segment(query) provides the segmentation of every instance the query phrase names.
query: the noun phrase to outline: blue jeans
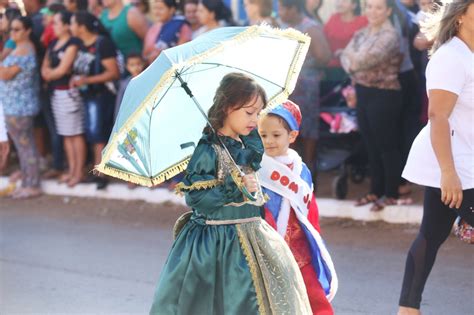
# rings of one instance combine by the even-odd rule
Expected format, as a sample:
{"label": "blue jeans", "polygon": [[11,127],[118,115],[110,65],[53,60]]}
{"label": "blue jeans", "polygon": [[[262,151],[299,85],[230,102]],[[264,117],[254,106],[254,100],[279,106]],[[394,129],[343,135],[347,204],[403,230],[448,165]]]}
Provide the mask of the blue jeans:
{"label": "blue jeans", "polygon": [[113,125],[113,118],[115,102],[115,95],[107,91],[90,96],[86,96],[84,101],[86,109],[85,112],[85,123],[86,137],[88,142],[93,144],[98,143],[105,143],[108,141]]}

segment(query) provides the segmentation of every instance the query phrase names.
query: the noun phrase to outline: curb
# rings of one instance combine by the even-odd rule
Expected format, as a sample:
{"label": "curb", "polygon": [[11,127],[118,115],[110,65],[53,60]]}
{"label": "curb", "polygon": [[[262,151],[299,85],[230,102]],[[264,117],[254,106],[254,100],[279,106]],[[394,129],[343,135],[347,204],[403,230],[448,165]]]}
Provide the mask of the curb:
{"label": "curb", "polygon": [[[103,190],[96,190],[96,184],[78,184],[74,188],[70,188],[65,184],[60,184],[53,180],[42,180],[42,188],[45,193],[49,195],[112,199],[123,200],[140,200],[151,203],[157,203],[170,202],[186,206],[184,198],[176,195],[172,192],[165,188],[158,188],[152,189],[145,187],[137,187],[133,189],[129,189],[125,183],[111,183]],[[379,212],[370,212],[370,205],[359,207],[355,207],[353,201],[331,199],[329,198],[317,198],[320,217],[341,218],[346,218],[361,221],[384,221],[388,223],[405,224],[420,224],[422,216],[422,205],[416,205],[390,206]],[[8,177],[0,177],[0,187],[5,187],[8,183]]]}

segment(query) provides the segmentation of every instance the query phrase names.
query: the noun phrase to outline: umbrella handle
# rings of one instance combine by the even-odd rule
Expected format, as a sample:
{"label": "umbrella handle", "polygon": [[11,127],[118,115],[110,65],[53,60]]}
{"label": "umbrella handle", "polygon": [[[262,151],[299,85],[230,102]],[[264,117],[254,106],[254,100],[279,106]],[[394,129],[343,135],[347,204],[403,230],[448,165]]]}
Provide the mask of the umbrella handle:
{"label": "umbrella handle", "polygon": [[253,193],[253,194],[248,191],[245,186],[243,187],[242,188],[242,192],[248,199],[252,201],[256,201],[258,199],[255,197],[257,193]]}

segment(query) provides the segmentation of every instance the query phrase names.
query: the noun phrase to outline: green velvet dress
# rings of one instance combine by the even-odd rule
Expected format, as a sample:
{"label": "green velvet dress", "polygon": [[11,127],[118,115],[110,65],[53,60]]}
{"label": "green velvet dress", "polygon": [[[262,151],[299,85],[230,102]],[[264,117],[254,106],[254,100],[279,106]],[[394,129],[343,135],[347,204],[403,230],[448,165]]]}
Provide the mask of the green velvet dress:
{"label": "green velvet dress", "polygon": [[[186,202],[193,210],[191,217],[178,234],[160,277],[150,314],[177,315],[198,315],[299,314],[312,314],[303,279],[290,250],[281,236],[261,218],[261,208],[264,202],[261,190],[257,195],[257,201],[251,201],[243,195],[241,179],[236,173],[235,169],[214,135],[203,135],[189,164],[183,182],[178,186],[185,194]],[[226,137],[221,137],[237,164],[243,167],[245,172],[257,171],[264,148],[255,130],[248,137],[241,137],[242,142]]]}

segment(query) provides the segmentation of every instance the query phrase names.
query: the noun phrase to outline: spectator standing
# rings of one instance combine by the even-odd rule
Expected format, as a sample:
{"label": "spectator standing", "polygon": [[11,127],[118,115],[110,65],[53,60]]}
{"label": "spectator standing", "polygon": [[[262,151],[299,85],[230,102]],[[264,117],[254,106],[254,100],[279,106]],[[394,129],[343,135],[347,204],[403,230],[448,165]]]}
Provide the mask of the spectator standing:
{"label": "spectator standing", "polygon": [[224,4],[222,0],[200,0],[197,11],[197,15],[199,22],[202,26],[193,34],[194,38],[202,34],[212,30],[216,28],[227,26],[231,26],[236,25],[232,17],[232,13],[228,7]]}
{"label": "spectator standing", "polygon": [[[421,55],[413,46],[413,41],[419,30],[418,26],[414,22],[417,16],[405,7],[400,0],[396,0],[397,5],[392,16],[392,22],[398,31],[400,38],[400,46],[403,57],[399,75],[399,80],[401,85],[402,97],[402,114],[399,125],[402,165],[405,164],[412,143],[421,128],[420,118],[421,112],[421,102],[419,86],[419,79],[417,73],[420,69]],[[411,189],[406,180],[400,177],[399,193],[402,195],[407,195],[411,193]]]}
{"label": "spectator standing", "polygon": [[133,52],[142,52],[143,41],[148,29],[148,25],[146,17],[136,8],[128,4],[124,5],[122,0],[103,0],[103,4],[105,8],[101,13],[100,20],[110,34],[113,41],[124,57]]}
{"label": "spectator standing", "polygon": [[294,91],[290,97],[291,100],[299,104],[303,117],[300,129],[300,136],[303,149],[302,156],[304,161],[312,172],[313,174],[315,170],[315,161],[317,142],[319,135],[319,88],[321,76],[321,68],[327,65],[331,57],[331,53],[321,25],[307,16],[305,12],[305,4],[304,0],[280,0],[278,9],[282,28],[293,28],[309,35],[311,39],[310,47],[301,71]]}
{"label": "spectator standing", "polygon": [[401,160],[399,145],[399,122],[402,110],[401,87],[398,78],[399,69],[403,57],[400,52],[400,42],[398,33],[390,19],[396,8],[395,0],[367,0],[365,12],[369,25],[356,33],[341,55],[341,62],[343,67],[355,83],[357,98],[357,117],[360,131],[368,152],[371,179],[370,192],[358,200],[356,205],[360,206],[374,202],[371,211],[380,211],[387,205],[397,204],[398,200],[398,186],[401,173]]}
{"label": "spectator standing", "polygon": [[64,0],[64,2],[63,3],[67,11],[74,13],[79,11],[83,11],[88,9],[88,1],[86,0]]}
{"label": "spectator standing", "polygon": [[[82,11],[74,14],[71,20],[71,29],[72,35],[77,37],[82,40],[83,46],[79,52],[74,64],[74,72],[76,75],[71,80],[70,87],[76,87],[81,90],[85,106],[85,125],[87,141],[92,144],[93,158],[94,165],[100,164],[102,151],[109,138],[113,123],[113,117],[115,101],[115,96],[113,86],[113,82],[119,79],[120,75],[117,60],[117,55],[116,48],[112,40],[108,37],[108,33],[98,19],[89,12]],[[92,179],[97,183],[97,189],[102,189],[106,187],[108,181],[103,177],[97,177]]]}
{"label": "spectator standing", "polygon": [[194,32],[196,32],[201,26],[197,17],[198,0],[185,0],[183,9],[186,20],[190,26],[193,33],[193,39],[194,37]]}
{"label": "spectator standing", "polygon": [[152,4],[152,12],[157,21],[148,31],[144,43],[143,55],[148,64],[152,63],[159,55],[161,51],[190,41],[192,37],[192,30],[185,20],[184,16],[176,15],[177,8],[177,4],[176,0],[154,0]]}
{"label": "spectator standing", "polygon": [[272,17],[273,9],[273,0],[244,0],[244,6],[247,16],[249,25],[257,25],[262,23],[266,23],[275,27],[279,27],[277,21]]}
{"label": "spectator standing", "polygon": [[41,195],[40,181],[39,158],[33,134],[33,123],[34,117],[40,110],[38,95],[39,82],[35,47],[32,40],[32,20],[27,17],[15,17],[11,24],[11,38],[16,42],[16,48],[5,58],[0,67],[0,99],[2,100],[7,128],[19,155],[22,179],[22,185],[10,195],[16,199],[22,199],[34,197]]}
{"label": "spectator standing", "polygon": [[317,21],[320,24],[324,24],[324,23],[319,13],[320,10],[324,3],[323,0],[305,0],[306,4],[305,6],[307,15]]}
{"label": "spectator standing", "polygon": [[360,0],[336,0],[336,7],[337,13],[332,15],[324,27],[324,32],[330,46],[332,57],[325,72],[325,82],[331,87],[343,80],[346,75],[340,64],[340,55],[352,38],[355,32],[366,26],[368,22],[366,17],[361,15]]}
{"label": "spectator standing", "polygon": [[88,11],[98,18],[100,17],[104,8],[103,5],[102,0],[88,0]]}
{"label": "spectator standing", "polygon": [[15,48],[16,46],[15,42],[10,38],[10,29],[11,21],[16,17],[21,17],[21,12],[19,9],[7,8],[3,14],[3,16],[0,20],[0,30],[2,34],[3,41],[4,43],[3,48],[0,54],[0,61],[4,60]]}
{"label": "spectator standing", "polygon": [[71,13],[67,11],[61,11],[54,15],[53,20],[54,32],[57,38],[49,46],[42,65],[42,75],[44,80],[48,82],[51,95],[51,102],[56,129],[59,135],[63,136],[66,155],[69,168],[68,172],[64,174],[60,177],[60,182],[67,183],[68,187],[73,187],[82,180],[86,154],[86,144],[83,136],[84,130],[84,107],[82,99],[77,88],[70,88],[69,83],[70,82],[73,64],[79,50],[80,42],[77,38],[72,37],[70,33],[70,27]]}
{"label": "spectator standing", "polygon": [[[426,70],[427,88],[429,95],[429,122],[418,135],[413,144],[402,176],[415,183],[425,186],[423,217],[419,232],[408,253],[400,298],[398,315],[419,315],[424,288],[435,261],[439,249],[450,234],[456,217],[460,216],[468,224],[474,227],[474,130],[473,126],[474,108],[474,75],[473,71],[474,53],[474,0],[457,0],[453,1],[442,1],[442,5],[433,17],[428,20],[426,31],[429,40],[435,40],[432,50],[432,55]],[[471,265],[472,261],[465,261]]]}

